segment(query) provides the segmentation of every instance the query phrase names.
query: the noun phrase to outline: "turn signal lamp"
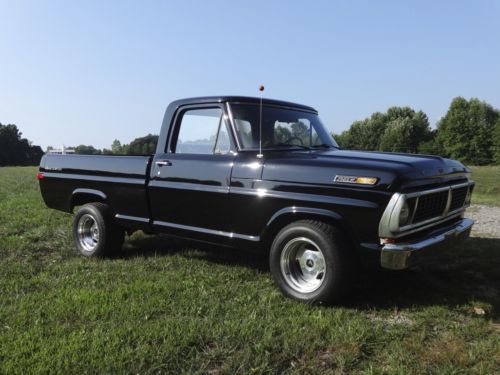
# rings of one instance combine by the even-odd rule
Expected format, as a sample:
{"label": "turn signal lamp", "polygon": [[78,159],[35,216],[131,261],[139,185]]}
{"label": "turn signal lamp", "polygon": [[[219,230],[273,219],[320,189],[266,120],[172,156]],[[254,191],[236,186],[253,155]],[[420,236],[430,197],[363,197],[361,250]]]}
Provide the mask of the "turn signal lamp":
{"label": "turn signal lamp", "polygon": [[336,175],[334,179],[334,182],[345,183],[357,184],[370,185],[375,185],[379,179],[375,177],[364,177],[352,176]]}
{"label": "turn signal lamp", "polygon": [[357,177],[356,179],[356,183],[361,184],[372,185],[376,184],[377,180],[377,178],[373,177]]}

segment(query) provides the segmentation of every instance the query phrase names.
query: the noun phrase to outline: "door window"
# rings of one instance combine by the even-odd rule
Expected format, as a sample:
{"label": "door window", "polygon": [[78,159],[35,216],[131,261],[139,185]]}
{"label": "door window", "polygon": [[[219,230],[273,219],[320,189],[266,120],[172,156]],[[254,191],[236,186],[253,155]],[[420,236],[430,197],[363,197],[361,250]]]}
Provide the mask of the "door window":
{"label": "door window", "polygon": [[204,108],[202,109],[196,109],[188,110],[183,113],[181,121],[175,149],[175,153],[188,154],[228,154],[232,148],[232,145],[226,120],[221,108]]}

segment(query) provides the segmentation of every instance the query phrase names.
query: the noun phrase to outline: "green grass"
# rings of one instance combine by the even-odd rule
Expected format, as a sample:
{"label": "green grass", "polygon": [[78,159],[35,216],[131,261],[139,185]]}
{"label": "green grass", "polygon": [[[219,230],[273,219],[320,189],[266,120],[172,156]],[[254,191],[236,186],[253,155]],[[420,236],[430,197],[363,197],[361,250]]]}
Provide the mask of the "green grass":
{"label": "green grass", "polygon": [[500,166],[482,166],[480,167],[472,167],[472,178],[476,183],[475,190],[474,190],[472,202],[478,204],[483,204],[500,206]]}
{"label": "green grass", "polygon": [[[266,258],[231,250],[190,246],[179,247],[164,239],[136,234],[127,240],[123,256],[114,259],[88,260],[75,255],[70,232],[71,216],[44,208],[34,176],[36,168],[0,168],[0,373],[208,373],[212,374],[257,373],[304,373],[405,374],[409,373],[462,374],[493,374],[500,369],[500,274],[500,239],[473,238],[450,250],[453,254],[432,265],[407,272],[365,274],[350,297],[333,307],[311,307],[283,298],[271,281]],[[479,169],[474,169],[479,190],[488,192],[488,188],[480,186]]]}

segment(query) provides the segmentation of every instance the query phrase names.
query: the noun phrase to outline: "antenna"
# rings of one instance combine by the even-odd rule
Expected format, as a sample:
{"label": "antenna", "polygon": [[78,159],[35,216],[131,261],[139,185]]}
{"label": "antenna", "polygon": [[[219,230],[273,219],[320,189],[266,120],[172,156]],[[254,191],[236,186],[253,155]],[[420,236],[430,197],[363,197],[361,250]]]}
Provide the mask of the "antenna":
{"label": "antenna", "polygon": [[260,96],[260,105],[259,109],[260,113],[259,120],[259,153],[257,154],[257,158],[263,158],[262,149],[262,93],[264,90],[264,86],[262,85],[259,86]]}

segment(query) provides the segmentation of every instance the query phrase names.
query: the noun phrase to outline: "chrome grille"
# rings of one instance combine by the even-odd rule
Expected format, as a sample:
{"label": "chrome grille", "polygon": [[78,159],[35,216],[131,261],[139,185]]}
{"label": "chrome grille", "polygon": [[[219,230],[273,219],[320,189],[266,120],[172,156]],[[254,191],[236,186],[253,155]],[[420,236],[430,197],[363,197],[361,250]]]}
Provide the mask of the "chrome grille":
{"label": "chrome grille", "polygon": [[411,205],[414,211],[412,224],[416,224],[447,215],[452,212],[459,210],[465,206],[466,202],[465,202],[469,187],[469,185],[457,185],[446,188],[440,189],[436,191],[430,192],[415,193],[415,203]]}
{"label": "chrome grille", "polygon": [[415,223],[427,220],[434,217],[442,215],[446,207],[448,198],[448,190],[442,191],[425,195],[419,197],[418,203],[414,217],[413,222]]}
{"label": "chrome grille", "polygon": [[[474,187],[474,181],[472,181],[420,191],[416,191],[405,193],[394,193],[391,198],[383,214],[379,224],[379,237],[384,238],[398,238],[409,235],[413,233],[427,229],[458,217],[470,204],[470,194],[472,194]],[[409,209],[409,216],[404,224],[402,218],[402,211]]]}
{"label": "chrome grille", "polygon": [[450,211],[453,211],[460,208],[464,205],[467,194],[468,189],[467,185],[463,187],[457,188],[452,190],[452,195],[450,207]]}

